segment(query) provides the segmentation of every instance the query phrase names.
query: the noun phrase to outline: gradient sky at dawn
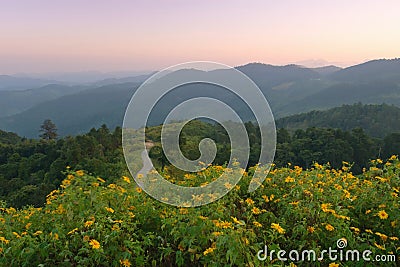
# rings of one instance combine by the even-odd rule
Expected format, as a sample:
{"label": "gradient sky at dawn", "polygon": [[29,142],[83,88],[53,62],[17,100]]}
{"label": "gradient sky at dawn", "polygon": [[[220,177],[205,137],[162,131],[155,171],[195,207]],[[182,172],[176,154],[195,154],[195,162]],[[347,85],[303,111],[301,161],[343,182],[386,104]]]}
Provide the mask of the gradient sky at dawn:
{"label": "gradient sky at dawn", "polygon": [[186,61],[201,60],[216,61],[231,65],[239,65],[251,62],[261,62],[279,65],[313,59],[322,59],[342,66],[363,62],[370,59],[400,57],[400,0],[375,1],[371,0],[333,1],[310,0],[296,1],[284,0],[280,1],[264,0],[255,1],[223,0],[174,0],[112,1],[42,0],[34,1],[28,0],[8,1],[0,1],[0,74],[9,74],[21,72],[44,72],[97,70],[102,71],[135,70],[155,70]]}

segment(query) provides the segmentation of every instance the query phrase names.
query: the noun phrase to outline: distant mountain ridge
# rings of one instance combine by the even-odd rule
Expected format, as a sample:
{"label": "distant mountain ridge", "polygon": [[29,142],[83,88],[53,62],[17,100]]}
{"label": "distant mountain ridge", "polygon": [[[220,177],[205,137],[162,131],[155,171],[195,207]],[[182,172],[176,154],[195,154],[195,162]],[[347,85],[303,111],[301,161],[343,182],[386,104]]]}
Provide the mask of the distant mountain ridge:
{"label": "distant mountain ridge", "polygon": [[337,81],[354,82],[365,82],[378,81],[393,82],[400,83],[400,58],[396,58],[394,59],[382,59],[369,61],[364,63],[346,68],[338,71],[331,74],[331,78]]}
{"label": "distant mountain ridge", "polygon": [[[269,103],[276,119],[295,114],[316,110],[324,110],[346,104],[349,105],[360,102],[367,104],[392,104],[400,107],[400,70],[400,59],[392,60],[376,60],[343,69],[332,66],[317,68],[307,68],[296,65],[276,66],[259,63],[250,63],[236,68],[251,78],[259,87]],[[34,104],[29,109],[13,115],[1,118],[0,113],[0,129],[15,132],[22,136],[31,137],[37,137],[40,124],[46,119],[52,119],[58,127],[62,135],[74,134],[86,132],[93,127],[99,127],[104,123],[111,127],[122,125],[122,121],[126,107],[135,90],[146,77],[141,76],[131,78],[100,81],[97,85],[89,86],[70,94],[61,96]],[[193,86],[190,91],[166,99],[164,108],[169,105],[175,105],[174,101],[201,94],[212,90],[206,86]],[[250,118],[247,109],[240,109],[245,113],[245,117]],[[159,121],[156,117],[153,123],[157,124]],[[11,96],[7,102],[13,101]],[[237,104],[236,99],[232,103]],[[19,100],[21,104],[24,100]]]}
{"label": "distant mountain ridge", "polygon": [[71,86],[56,84],[49,84],[38,88],[23,90],[0,91],[0,117],[4,117],[12,115],[17,114],[37,105],[49,101],[54,100],[65,95],[73,94],[88,88],[87,86]]}
{"label": "distant mountain ridge", "polygon": [[9,75],[0,75],[0,91],[7,90],[24,90],[32,88],[44,86],[48,84],[57,83],[57,81],[51,80],[41,79],[26,77],[16,77]]}

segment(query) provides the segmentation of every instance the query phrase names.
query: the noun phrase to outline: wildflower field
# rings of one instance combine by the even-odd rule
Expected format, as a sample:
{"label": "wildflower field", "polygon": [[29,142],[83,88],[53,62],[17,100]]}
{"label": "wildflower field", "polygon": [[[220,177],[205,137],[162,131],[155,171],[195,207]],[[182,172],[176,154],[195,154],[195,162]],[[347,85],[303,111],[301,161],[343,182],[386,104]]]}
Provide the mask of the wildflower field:
{"label": "wildflower field", "polygon": [[[19,210],[1,205],[0,210],[0,266],[296,266],[379,266],[378,262],[350,262],[332,261],[327,258],[313,262],[283,262],[276,259],[261,261],[257,258],[257,252],[266,246],[271,250],[292,250],[313,249],[318,252],[329,247],[336,247],[337,240],[343,237],[347,242],[347,249],[371,250],[373,254],[395,255],[398,264],[400,249],[400,178],[400,161],[394,156],[387,162],[376,160],[372,162],[372,167],[355,177],[351,172],[351,166],[346,162],[340,170],[331,169],[328,165],[315,164],[309,171],[295,166],[272,169],[259,189],[251,193],[247,192],[253,169],[249,170],[224,198],[205,206],[193,208],[172,207],[154,200],[139,188],[131,178],[125,176],[115,183],[108,182],[106,177],[95,177],[82,171],[68,171],[61,187],[48,195],[46,204],[41,208],[26,207]],[[220,166],[211,166],[198,173],[171,178],[166,172],[166,177],[177,183],[189,186],[206,183],[218,177],[225,169]],[[396,266],[396,262],[386,263],[381,266]]]}

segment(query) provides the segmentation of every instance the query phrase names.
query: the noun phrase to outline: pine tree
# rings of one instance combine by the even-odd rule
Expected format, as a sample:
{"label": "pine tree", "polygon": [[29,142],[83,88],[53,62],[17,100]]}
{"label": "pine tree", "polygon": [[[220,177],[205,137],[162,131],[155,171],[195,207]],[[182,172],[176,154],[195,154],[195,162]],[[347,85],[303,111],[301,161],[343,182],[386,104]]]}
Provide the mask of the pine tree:
{"label": "pine tree", "polygon": [[40,133],[41,131],[40,137],[44,140],[53,140],[57,138],[58,136],[56,125],[49,119],[46,119],[41,126]]}

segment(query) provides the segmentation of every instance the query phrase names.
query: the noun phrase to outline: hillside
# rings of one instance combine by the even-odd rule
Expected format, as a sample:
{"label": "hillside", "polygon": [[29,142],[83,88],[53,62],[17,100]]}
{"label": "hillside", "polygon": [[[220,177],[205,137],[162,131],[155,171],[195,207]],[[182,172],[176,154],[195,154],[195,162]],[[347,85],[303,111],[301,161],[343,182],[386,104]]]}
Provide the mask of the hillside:
{"label": "hillside", "polygon": [[[324,110],[344,105],[350,105],[360,102],[366,104],[384,104],[400,106],[400,60],[394,60],[377,60],[343,69],[332,66],[310,69],[295,65],[275,66],[258,63],[253,63],[236,67],[254,80],[267,99],[276,119],[295,114],[307,112],[314,110]],[[145,76],[100,81],[97,86],[103,83],[107,85],[76,92],[67,96],[59,96],[61,91],[65,95],[65,90],[44,92],[37,91],[39,97],[30,96],[31,91],[24,91],[21,97],[13,94],[0,100],[3,104],[0,109],[0,129],[16,132],[20,135],[30,137],[37,137],[37,129],[44,120],[49,118],[53,120],[60,130],[61,135],[82,133],[93,127],[98,127],[104,123],[112,127],[122,124],[122,119],[128,102],[134,91]],[[225,90],[203,84],[187,86],[185,90],[178,88],[166,96],[157,106],[161,112],[154,112],[149,125],[156,125],[163,122],[163,113],[176,106],[179,102],[193,97],[206,96],[213,97],[227,102],[238,111],[245,120],[252,120],[252,114],[248,107],[233,94],[227,94]],[[119,83],[123,81],[139,81],[135,82]],[[186,70],[186,73],[193,71],[200,72],[196,70]],[[118,82],[115,84],[107,83]]]}
{"label": "hillside", "polygon": [[11,132],[7,132],[0,130],[0,145],[2,144],[11,145],[16,144],[22,140],[23,139],[16,134]]}
{"label": "hillside", "polygon": [[318,127],[337,128],[347,131],[359,127],[363,129],[368,134],[375,137],[383,137],[392,133],[400,133],[400,108],[398,107],[384,104],[378,105],[363,105],[359,103],[352,105],[345,105],[327,110],[323,111],[313,111],[282,118],[276,121],[276,126],[279,128],[294,129],[305,129],[311,127]]}
{"label": "hillside", "polygon": [[50,119],[57,125],[60,135],[77,134],[86,132],[95,127],[99,127],[103,124],[107,124],[108,126],[113,128],[122,124],[123,116],[127,105],[135,89],[139,85],[130,83],[102,87],[83,91],[78,93],[61,97],[55,100],[42,103],[16,115],[0,118],[0,129],[6,129],[9,131],[15,132],[22,136],[30,137],[34,138],[38,136],[39,127],[45,119]]}
{"label": "hillside", "polygon": [[346,68],[338,71],[331,74],[329,77],[337,81],[352,82],[370,82],[372,81],[400,83],[400,57],[395,59],[385,59],[373,60],[357,65]]}
{"label": "hillside", "polygon": [[[194,208],[176,207],[162,203],[152,198],[136,185],[131,177],[124,176],[111,183],[107,177],[99,177],[90,175],[81,170],[67,172],[60,188],[51,192],[47,197],[45,206],[40,208],[28,207],[18,210],[0,205],[2,230],[0,237],[0,266],[44,265],[61,266],[113,266],[289,266],[261,254],[257,260],[258,251],[277,249],[284,251],[315,251],[308,259],[312,266],[340,266],[325,255],[321,248],[334,248],[332,255],[338,258],[337,244],[348,244],[352,251],[371,251],[368,257],[372,260],[373,255],[386,255],[392,259],[379,266],[395,266],[398,259],[399,235],[400,207],[398,199],[400,162],[393,156],[386,164],[375,166],[358,177],[353,176],[346,164],[339,170],[316,164],[312,170],[304,170],[298,167],[273,169],[261,187],[251,194],[247,192],[251,177],[250,172],[241,172],[243,176],[237,185],[229,185],[233,189],[219,200],[208,205]],[[185,177],[177,177],[183,186],[192,186],[219,178],[225,168],[221,166],[210,166],[204,171]],[[217,193],[194,195],[206,199],[218,197]],[[291,259],[298,264],[301,254],[291,253]],[[169,193],[168,197],[176,199],[180,196]],[[167,178],[173,184],[173,178]],[[354,264],[357,257],[352,257]]]}
{"label": "hillside", "polygon": [[63,96],[73,94],[86,89],[88,86],[71,86],[56,84],[51,84],[41,87],[32,89],[22,90],[0,91],[0,117],[4,117],[20,113],[42,103],[49,101],[54,100]]}

